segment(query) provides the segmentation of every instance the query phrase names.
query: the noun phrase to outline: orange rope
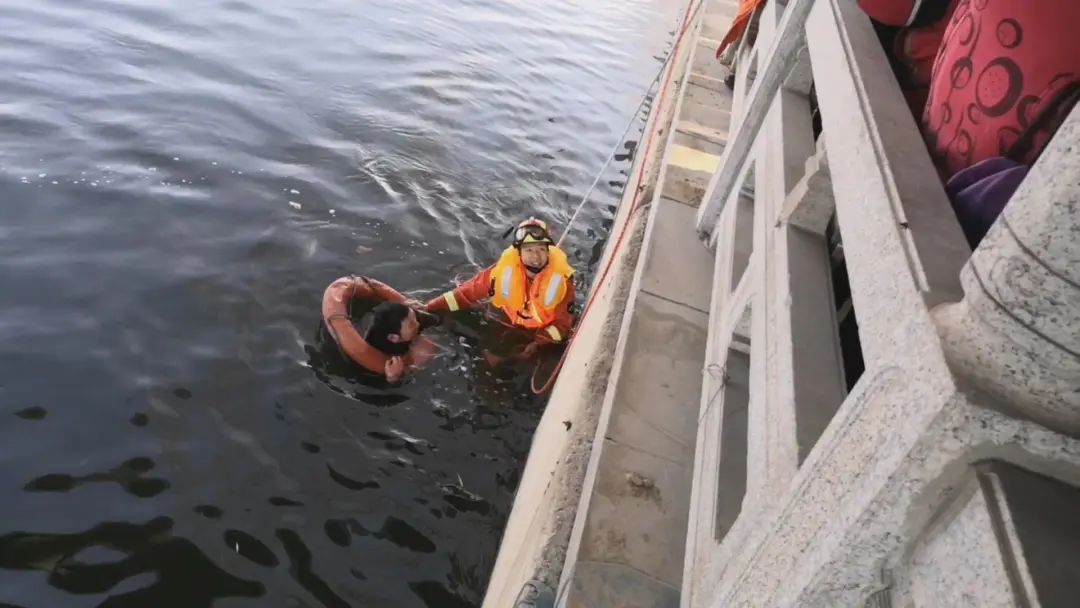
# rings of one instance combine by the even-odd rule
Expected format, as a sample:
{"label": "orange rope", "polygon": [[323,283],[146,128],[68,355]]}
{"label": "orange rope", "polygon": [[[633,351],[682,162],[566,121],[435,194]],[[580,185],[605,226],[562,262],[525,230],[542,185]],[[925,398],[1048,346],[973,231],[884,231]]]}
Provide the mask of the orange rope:
{"label": "orange rope", "polygon": [[[596,283],[596,288],[587,302],[579,320],[579,328],[584,321],[614,262],[626,236],[633,217],[640,207],[642,191],[640,187],[645,168],[648,164],[648,156],[651,151],[654,138],[658,131],[654,129],[648,136],[645,148],[646,155],[639,167],[634,184],[638,188],[625,222],[620,231],[613,249]],[[530,383],[532,392],[536,395],[545,394],[552,388],[566,360],[574,341],[572,334],[557,364],[546,382],[538,389],[536,383],[540,366],[540,360],[535,364]],[[676,58],[684,36],[688,29],[693,16],[701,6],[700,2],[693,10],[688,9],[685,15],[677,38],[670,54]],[[669,89],[662,88],[659,101],[656,106],[657,116],[661,114]]]}

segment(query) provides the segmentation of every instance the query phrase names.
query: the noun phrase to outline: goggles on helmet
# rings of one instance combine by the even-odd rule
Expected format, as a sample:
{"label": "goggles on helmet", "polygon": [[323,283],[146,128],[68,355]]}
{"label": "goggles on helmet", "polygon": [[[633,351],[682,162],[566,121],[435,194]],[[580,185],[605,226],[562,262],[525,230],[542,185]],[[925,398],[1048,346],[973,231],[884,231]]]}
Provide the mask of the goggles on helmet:
{"label": "goggles on helmet", "polygon": [[555,244],[544,222],[535,219],[523,222],[515,229],[514,234],[513,245],[519,247],[525,244],[536,243]]}

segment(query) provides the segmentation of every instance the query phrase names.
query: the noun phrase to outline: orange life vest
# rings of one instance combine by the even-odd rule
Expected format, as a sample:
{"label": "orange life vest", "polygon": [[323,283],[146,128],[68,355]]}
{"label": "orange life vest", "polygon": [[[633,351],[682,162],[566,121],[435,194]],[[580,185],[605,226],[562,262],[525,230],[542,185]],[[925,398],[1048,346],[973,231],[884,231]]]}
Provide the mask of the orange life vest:
{"label": "orange life vest", "polygon": [[568,262],[565,252],[554,246],[550,246],[548,264],[530,283],[518,249],[514,247],[507,248],[491,271],[491,304],[503,311],[514,325],[528,329],[539,329],[549,325],[555,320],[558,306],[563,300],[574,272]]}

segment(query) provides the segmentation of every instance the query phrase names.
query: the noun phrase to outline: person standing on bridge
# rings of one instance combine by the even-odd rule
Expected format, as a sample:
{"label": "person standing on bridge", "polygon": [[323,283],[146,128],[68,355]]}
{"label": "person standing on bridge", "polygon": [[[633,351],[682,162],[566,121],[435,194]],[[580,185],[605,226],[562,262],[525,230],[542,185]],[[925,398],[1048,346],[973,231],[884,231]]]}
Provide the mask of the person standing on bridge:
{"label": "person standing on bridge", "polygon": [[[489,301],[492,306],[502,311],[507,320],[504,324],[530,332],[533,338],[514,359],[521,361],[532,359],[544,345],[564,343],[568,338],[575,319],[572,311],[575,295],[574,270],[569,264],[566,253],[556,245],[545,222],[533,217],[520,223],[513,231],[513,241],[495,264],[483,270],[464,283],[427,303],[424,308],[428,313],[442,314],[477,309]],[[502,358],[486,353],[489,362],[498,363]]]}

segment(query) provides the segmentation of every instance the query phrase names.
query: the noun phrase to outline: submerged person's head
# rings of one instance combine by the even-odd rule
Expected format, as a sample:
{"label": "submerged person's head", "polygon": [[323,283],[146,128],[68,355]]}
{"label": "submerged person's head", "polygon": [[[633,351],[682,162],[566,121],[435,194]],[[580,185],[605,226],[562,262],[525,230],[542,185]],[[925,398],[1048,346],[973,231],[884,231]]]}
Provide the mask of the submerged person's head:
{"label": "submerged person's head", "polygon": [[395,350],[392,345],[406,345],[418,335],[420,328],[420,324],[415,311],[407,305],[394,302],[383,302],[374,307],[371,312],[371,323],[366,333],[365,340],[374,347],[384,351]]}

